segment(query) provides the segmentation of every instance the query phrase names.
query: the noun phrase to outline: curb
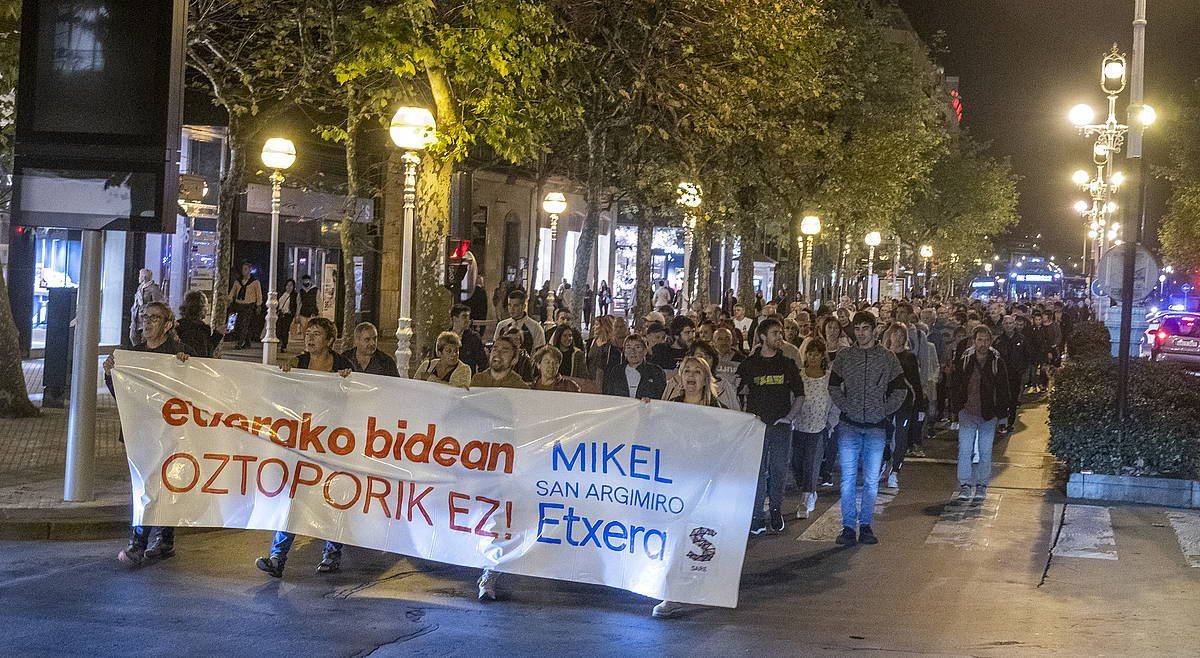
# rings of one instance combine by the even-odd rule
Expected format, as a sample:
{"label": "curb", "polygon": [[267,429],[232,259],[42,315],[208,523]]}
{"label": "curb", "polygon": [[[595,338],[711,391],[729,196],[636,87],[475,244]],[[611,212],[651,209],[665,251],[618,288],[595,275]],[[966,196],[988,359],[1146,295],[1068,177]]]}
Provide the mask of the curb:
{"label": "curb", "polygon": [[1106,475],[1083,472],[1071,474],[1067,484],[1067,494],[1069,498],[1103,500],[1146,504],[1182,508],[1200,508],[1200,481],[1130,476]]}
{"label": "curb", "polygon": [[73,541],[120,538],[129,535],[130,509],[128,504],[122,504],[76,509],[32,509],[28,508],[0,509],[0,540],[39,541]]}

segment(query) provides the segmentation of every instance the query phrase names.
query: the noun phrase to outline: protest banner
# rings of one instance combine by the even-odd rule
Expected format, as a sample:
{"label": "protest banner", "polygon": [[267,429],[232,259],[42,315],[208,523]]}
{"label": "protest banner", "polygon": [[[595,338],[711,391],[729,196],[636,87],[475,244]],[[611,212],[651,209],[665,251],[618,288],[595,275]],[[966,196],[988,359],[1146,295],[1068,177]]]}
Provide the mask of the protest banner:
{"label": "protest banner", "polygon": [[279,530],[427,559],[512,573],[613,586],[652,597],[717,606],[735,607],[762,448],[763,424],[748,414],[693,405],[569,393],[498,389],[461,390],[437,384],[354,373],[350,377],[236,362],[118,351],[113,379],[131,471],[134,524]]}

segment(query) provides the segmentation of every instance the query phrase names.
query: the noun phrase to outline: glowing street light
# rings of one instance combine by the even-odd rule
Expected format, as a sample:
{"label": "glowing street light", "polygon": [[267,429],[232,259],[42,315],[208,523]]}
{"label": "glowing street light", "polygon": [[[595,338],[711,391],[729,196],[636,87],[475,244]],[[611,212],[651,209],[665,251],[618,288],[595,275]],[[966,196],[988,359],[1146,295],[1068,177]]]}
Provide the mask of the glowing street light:
{"label": "glowing street light", "polygon": [[822,227],[820,218],[815,215],[807,215],[802,218],[800,229],[805,244],[803,268],[804,268],[803,293],[806,299],[811,301],[811,280],[813,245],[816,237],[820,232]]}
{"label": "glowing street light", "polygon": [[278,308],[277,280],[279,231],[281,198],[281,189],[284,178],[283,171],[291,167],[296,159],[296,150],[294,144],[286,138],[275,137],[265,141],[261,154],[261,158],[264,165],[272,170],[270,180],[272,185],[270,246],[267,306],[262,344],[262,364],[273,365],[277,358],[279,341],[276,331]]}
{"label": "glowing street light", "polygon": [[1093,108],[1086,104],[1077,104],[1068,111],[1068,118],[1071,123],[1078,127],[1082,127],[1092,123],[1095,117],[1095,112]]}
{"label": "glowing street light", "polygon": [[396,111],[389,125],[389,135],[394,144],[403,150],[402,162],[404,166],[403,211],[403,232],[400,301],[398,324],[396,332],[397,346],[395,357],[400,375],[407,378],[411,356],[412,321],[411,312],[413,253],[417,174],[421,152],[437,141],[436,123],[430,110],[420,107],[404,106]]}
{"label": "glowing street light", "polygon": [[1087,213],[1090,207],[1088,203],[1082,200],[1077,200],[1073,206],[1076,211],[1080,213]]}
{"label": "glowing street light", "polygon": [[1072,180],[1076,185],[1083,186],[1088,184],[1090,180],[1090,174],[1085,170],[1081,169],[1074,172],[1072,176]]}

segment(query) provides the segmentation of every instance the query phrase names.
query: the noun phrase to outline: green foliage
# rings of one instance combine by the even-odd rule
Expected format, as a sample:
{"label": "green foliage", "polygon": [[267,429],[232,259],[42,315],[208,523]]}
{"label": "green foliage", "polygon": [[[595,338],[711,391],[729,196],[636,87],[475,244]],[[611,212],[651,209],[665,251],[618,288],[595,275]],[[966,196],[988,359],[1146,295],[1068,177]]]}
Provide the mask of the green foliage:
{"label": "green foliage", "polygon": [[1087,320],[1077,325],[1068,337],[1066,343],[1066,351],[1069,359],[1073,362],[1098,362],[1105,364],[1111,361],[1111,338],[1107,327],[1101,322],[1094,320]]}
{"label": "green foliage", "polygon": [[1087,470],[1102,474],[1108,474],[1200,479],[1200,389],[1196,385],[1196,377],[1179,364],[1135,360],[1130,367],[1128,431],[1122,436],[1114,402],[1116,391],[1116,365],[1099,360],[1085,360],[1071,363],[1059,371],[1050,400],[1050,450],[1073,472]]}
{"label": "green foliage", "polygon": [[1163,127],[1170,147],[1170,163],[1156,172],[1171,182],[1172,192],[1158,233],[1166,260],[1181,271],[1200,269],[1200,114],[1200,87],[1192,85],[1184,106],[1171,114],[1171,120]]}

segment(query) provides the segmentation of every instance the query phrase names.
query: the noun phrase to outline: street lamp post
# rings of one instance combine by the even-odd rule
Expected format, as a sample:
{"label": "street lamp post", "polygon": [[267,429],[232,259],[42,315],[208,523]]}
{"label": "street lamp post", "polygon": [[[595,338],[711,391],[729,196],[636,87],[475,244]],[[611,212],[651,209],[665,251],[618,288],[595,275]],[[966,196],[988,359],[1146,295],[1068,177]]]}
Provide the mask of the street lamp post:
{"label": "street lamp post", "polygon": [[392,118],[389,128],[390,139],[405,152],[402,157],[404,168],[403,235],[399,317],[396,333],[397,346],[395,357],[401,377],[407,377],[411,355],[412,324],[411,309],[414,226],[415,218],[417,169],[420,162],[419,153],[436,141],[436,125],[432,114],[428,109],[416,107],[400,107]]}
{"label": "street lamp post", "polygon": [[925,277],[924,288],[924,293],[926,297],[930,297],[931,287],[931,261],[933,254],[933,249],[931,245],[920,245],[920,255],[924,260]]}
{"label": "street lamp post", "polygon": [[551,282],[555,281],[555,266],[557,247],[558,222],[560,216],[568,207],[564,193],[558,192],[548,192],[543,200],[542,205],[544,211],[549,215],[551,251],[550,260],[550,278]]}
{"label": "street lamp post", "polygon": [[871,294],[872,284],[874,277],[874,271],[875,249],[881,242],[881,235],[879,231],[872,231],[865,236],[864,241],[869,246],[867,290],[866,294],[868,302],[872,302],[877,301],[877,290],[874,300]]}
{"label": "street lamp post", "polygon": [[702,190],[698,184],[687,182],[681,182],[677,187],[677,203],[684,208],[684,262],[683,266],[684,274],[682,289],[682,308],[684,312],[691,307],[691,284],[690,267],[694,243],[694,234],[696,223],[695,209],[702,204]]}
{"label": "street lamp post", "polygon": [[816,237],[821,231],[821,219],[814,215],[808,215],[802,218],[800,230],[805,243],[803,267],[804,271],[803,292],[805,298],[811,305],[812,301],[812,280],[811,276],[812,268],[813,246]]}
{"label": "street lamp post", "polygon": [[267,308],[262,346],[263,350],[262,363],[268,365],[275,364],[278,354],[278,337],[276,333],[278,310],[277,271],[281,194],[281,189],[284,177],[282,172],[292,166],[296,158],[296,151],[292,142],[284,138],[270,138],[264,144],[261,155],[262,163],[272,170],[270,180],[272,184],[270,245]]}

